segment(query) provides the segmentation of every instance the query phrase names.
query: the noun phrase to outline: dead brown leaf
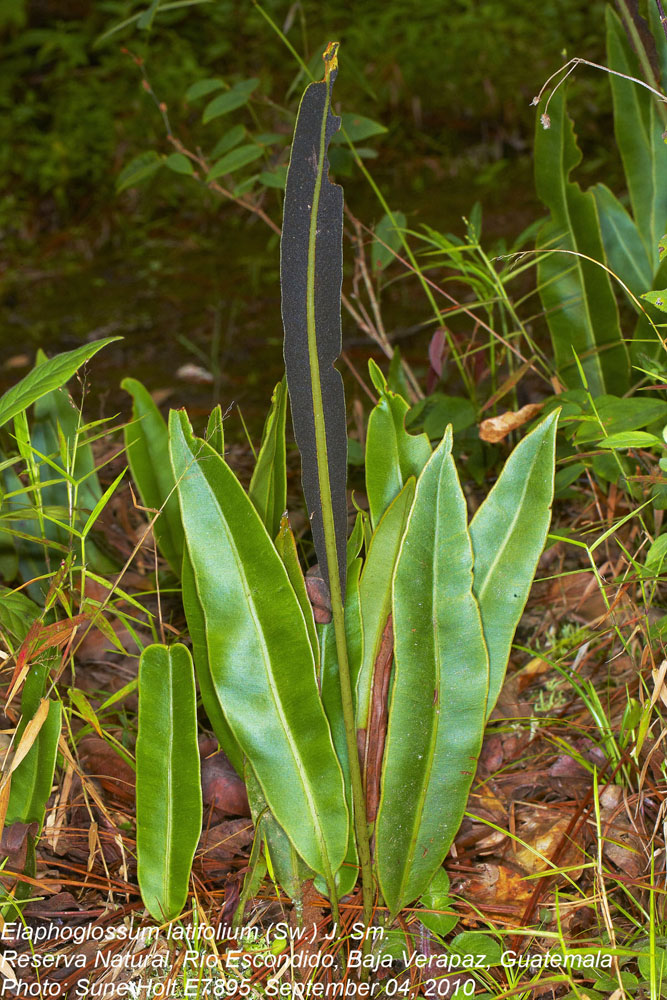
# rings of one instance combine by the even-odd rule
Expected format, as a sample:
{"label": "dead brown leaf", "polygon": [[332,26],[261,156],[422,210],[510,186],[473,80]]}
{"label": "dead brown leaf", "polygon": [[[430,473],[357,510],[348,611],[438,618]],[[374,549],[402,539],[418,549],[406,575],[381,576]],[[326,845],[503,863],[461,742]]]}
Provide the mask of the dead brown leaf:
{"label": "dead brown leaf", "polygon": [[224,822],[203,831],[198,850],[203,855],[206,861],[229,861],[241,853],[251,844],[254,834],[253,824],[248,819],[238,819]]}
{"label": "dead brown leaf", "polygon": [[657,701],[659,697],[665,706],[667,704],[667,688],[665,684],[665,677],[667,673],[667,660],[663,660],[658,668],[652,668],[652,676],[654,684],[654,691],[650,702],[654,705]]}
{"label": "dead brown leaf", "polygon": [[587,622],[601,617],[608,611],[597,580],[593,572],[582,571],[560,577],[554,580],[548,590],[546,601],[555,611],[570,614],[575,613]]}
{"label": "dead brown leaf", "polygon": [[479,429],[479,436],[481,440],[490,443],[497,443],[503,440],[514,430],[522,426],[539,413],[543,407],[544,403],[532,403],[524,406],[519,411],[508,411],[496,417],[488,418],[481,423]]}
{"label": "dead brown leaf", "polygon": [[115,801],[124,806],[134,807],[135,783],[135,775],[130,765],[119,756],[106,741],[97,736],[90,735],[83,738],[79,745],[79,754],[83,765],[87,774],[98,779],[99,783],[105,792]]}
{"label": "dead brown leaf", "polygon": [[522,907],[531,897],[534,887],[533,883],[525,880],[525,876],[508,865],[485,863],[475,865],[474,872],[468,877],[452,879],[452,892],[464,897],[480,908],[500,909],[503,911],[520,912]]}
{"label": "dead brown leaf", "polygon": [[200,740],[202,794],[204,805],[210,808],[221,818],[225,816],[237,816],[250,817],[250,811],[245,784],[239,777],[223,751],[217,749],[217,741],[206,739]]}
{"label": "dead brown leaf", "polygon": [[313,609],[315,623],[325,624],[331,622],[332,618],[331,600],[328,582],[324,578],[318,564],[314,564],[307,572],[305,578],[305,583],[308,596]]}
{"label": "dead brown leaf", "polygon": [[[533,813],[520,824],[516,834],[522,843],[513,840],[512,859],[527,872],[531,874],[551,869],[550,861],[557,855],[558,859],[556,863],[559,868],[572,868],[585,860],[581,845],[567,832],[571,825],[572,817],[570,813],[558,813],[552,808],[543,810],[538,814]],[[576,880],[580,877],[582,868],[575,868],[568,872],[569,877]],[[561,850],[561,844],[565,838],[566,846]]]}
{"label": "dead brown leaf", "polygon": [[623,800],[623,791],[619,786],[611,784],[604,787],[599,796],[601,817],[603,821],[602,832],[602,842],[603,856],[614,864],[619,871],[633,879],[638,878],[646,868],[647,862],[646,848],[639,833],[633,826],[627,814]]}
{"label": "dead brown leaf", "polygon": [[17,871],[23,871],[26,863],[27,853],[27,841],[28,835],[36,837],[39,825],[35,823],[27,824],[16,822],[4,828],[2,832],[2,838],[0,842],[0,855],[7,859],[7,868]]}

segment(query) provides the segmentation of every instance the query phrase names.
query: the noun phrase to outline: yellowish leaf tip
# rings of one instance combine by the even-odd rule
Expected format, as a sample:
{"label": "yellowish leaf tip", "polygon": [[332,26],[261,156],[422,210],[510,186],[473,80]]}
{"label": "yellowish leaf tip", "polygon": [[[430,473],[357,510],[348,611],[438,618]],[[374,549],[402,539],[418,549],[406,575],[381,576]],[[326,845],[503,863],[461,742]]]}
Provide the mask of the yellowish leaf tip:
{"label": "yellowish leaf tip", "polygon": [[340,42],[331,42],[328,45],[323,55],[325,66],[325,74],[324,79],[327,80],[332,72],[336,72],[338,68],[338,62],[337,55]]}

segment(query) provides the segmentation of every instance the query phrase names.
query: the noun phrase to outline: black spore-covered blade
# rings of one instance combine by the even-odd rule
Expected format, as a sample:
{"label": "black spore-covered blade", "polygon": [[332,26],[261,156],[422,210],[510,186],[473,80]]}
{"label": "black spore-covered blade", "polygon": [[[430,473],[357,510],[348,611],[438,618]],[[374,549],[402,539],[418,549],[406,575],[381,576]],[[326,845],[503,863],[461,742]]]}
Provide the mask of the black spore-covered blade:
{"label": "black spore-covered blade", "polygon": [[338,42],[330,44],[324,54],[325,79],[307,86],[298,111],[286,184],[281,249],[281,282],[285,361],[294,430],[302,461],[302,480],[319,565],[329,580],[322,511],[322,493],[330,488],[341,591],[345,596],[347,515],[346,500],[347,448],[345,405],[342,377],[333,366],[341,351],[341,314],[343,207],[343,189],[328,179],[327,145],[341,123],[331,112],[331,94],[337,71]]}

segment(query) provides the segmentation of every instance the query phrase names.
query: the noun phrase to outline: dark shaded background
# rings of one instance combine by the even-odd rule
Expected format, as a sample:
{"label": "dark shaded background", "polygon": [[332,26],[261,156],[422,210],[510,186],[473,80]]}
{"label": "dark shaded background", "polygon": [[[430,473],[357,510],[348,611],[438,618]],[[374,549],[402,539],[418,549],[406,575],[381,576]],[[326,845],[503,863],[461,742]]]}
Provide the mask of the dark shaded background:
{"label": "dark shaded background", "polygon": [[[164,169],[142,184],[116,195],[117,176],[132,158],[147,151],[172,152],[161,115],[132,56],[140,57],[157,100],[165,103],[173,132],[191,149],[211,150],[224,130],[237,123],[283,136],[271,155],[285,163],[295,110],[306,81],[293,57],[251,1],[223,0],[157,13],[149,29],[132,24],[100,43],[100,35],[151,5],[116,0],[6,0],[0,11],[0,34],[4,53],[0,81],[0,170],[4,181],[0,217],[3,245],[0,344],[0,389],[25,372],[39,346],[53,353],[102,336],[121,334],[125,340],[105,350],[90,366],[90,418],[128,409],[118,382],[130,373],[171,403],[204,413],[214,402],[239,403],[254,435],[259,431],[272,386],[282,370],[277,237],[261,221],[192,180]],[[510,241],[543,213],[533,191],[531,153],[535,114],[529,103],[546,78],[570,55],[604,59],[604,4],[580,0],[449,2],[425,0],[322,3],[267,0],[264,7],[299,53],[315,66],[328,40],[341,39],[337,107],[379,120],[388,131],[361,144],[377,154],[366,162],[392,208],[404,211],[410,224],[463,234],[462,216],[482,202],[485,242]],[[570,96],[589,182],[597,175],[612,183],[618,169],[611,139],[608,85],[603,75],[580,68]],[[413,331],[429,315],[420,290],[396,271],[381,295],[385,324],[417,369],[425,365],[427,337]],[[184,95],[192,82],[212,75],[232,82],[255,75],[261,82],[252,105],[202,126],[203,101],[187,102]],[[339,173],[350,209],[367,228],[377,224],[383,213],[367,182],[353,169]],[[349,354],[363,366],[370,346],[344,314],[344,340]],[[175,376],[188,363],[204,367],[215,380],[200,386]],[[279,223],[282,194],[270,189],[262,194],[262,208]],[[346,247],[347,289],[353,254]],[[238,420],[229,432],[242,434]]]}

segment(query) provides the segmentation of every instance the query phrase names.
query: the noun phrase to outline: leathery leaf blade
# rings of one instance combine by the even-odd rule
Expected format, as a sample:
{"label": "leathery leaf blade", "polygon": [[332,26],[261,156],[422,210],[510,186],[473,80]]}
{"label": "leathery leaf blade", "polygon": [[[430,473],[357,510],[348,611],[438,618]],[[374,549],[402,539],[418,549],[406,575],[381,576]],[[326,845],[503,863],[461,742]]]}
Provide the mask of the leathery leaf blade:
{"label": "leathery leaf blade", "polygon": [[[56,701],[50,701],[47,717],[41,727],[31,748],[11,776],[10,794],[5,820],[6,826],[16,822],[38,824],[41,831],[47,801],[51,792],[56,761],[57,748],[61,730],[61,704]],[[48,675],[50,659],[47,653],[40,661],[33,663],[25,679],[21,704],[22,717],[16,732],[15,746],[18,746],[28,724],[39,709]]]}
{"label": "leathery leaf blade", "polygon": [[410,476],[418,477],[431,454],[431,447],[427,434],[411,435],[405,428],[405,418],[410,406],[403,398],[389,389],[380,368],[370,359],[369,370],[374,384],[380,395],[379,401],[371,413],[368,422],[365,461],[366,488],[373,528],[377,527],[381,517],[399,493]]}
{"label": "leathery leaf blade", "polygon": [[332,135],[340,128],[340,120],[331,113],[331,93],[337,70],[335,42],[325,54],[326,78],[307,86],[298,111],[286,183],[281,248],[281,287],[285,361],[294,430],[302,461],[302,480],[317,556],[325,580],[329,576],[324,537],[321,493],[330,489],[339,568],[341,593],[345,595],[347,439],[343,381],[334,364],[341,351],[341,323],[340,312],[342,276],[343,189],[329,181],[327,150]]}
{"label": "leathery leaf blade", "polygon": [[263,838],[265,852],[268,856],[273,876],[296,905],[298,913],[302,907],[303,888],[305,881],[313,877],[313,873],[305,864],[295,849],[289,838],[270,811],[257,778],[247,761],[244,775],[252,817],[256,827],[256,834]]}
{"label": "leathery leaf blade", "polygon": [[169,647],[155,643],[144,650],[140,659],[138,733],[136,747],[136,800],[138,879],[143,900],[151,915],[159,922],[176,918],[185,905],[192,862],[202,827],[202,803],[193,664],[188,648],[180,644]]}
{"label": "leathery leaf blade", "polygon": [[168,459],[168,434],[166,424],[158,408],[146,388],[137,379],[125,378],[120,385],[132,396],[133,404],[132,411],[133,421],[124,428],[125,447],[129,466],[143,503],[149,510],[162,510],[152,527],[160,551],[176,575],[180,576],[184,542],[174,478]]}
{"label": "leathery leaf blade", "polygon": [[229,726],[220,705],[216,689],[211,676],[206,638],[206,622],[197,591],[194,572],[187,547],[184,552],[182,570],[182,590],[184,610],[191,639],[195,671],[203,705],[214,733],[221,747],[239,775],[243,777],[243,754]]}
{"label": "leathery leaf blade", "polygon": [[285,431],[287,394],[284,380],[276,385],[273,393],[271,407],[265,423],[260,450],[249,488],[249,495],[270,535],[274,538],[279,531],[282,516],[286,509],[286,458]]}
{"label": "leathery leaf blade", "polygon": [[597,395],[606,391],[621,395],[628,389],[628,352],[620,329],[618,311],[609,276],[597,262],[606,262],[595,200],[590,190],[585,192],[568,176],[581,159],[572,123],[567,113],[562,88],[554,93],[549,105],[551,127],[545,130],[538,120],[535,143],[535,173],[537,194],[550,211],[551,217],[538,233],[538,249],[555,252],[538,256],[538,285],[546,314],[560,375],[568,387],[580,387],[580,378],[572,351],[578,355],[592,393]]}
{"label": "leathery leaf blade", "polygon": [[290,581],[304,616],[311,645],[315,659],[316,672],[319,668],[319,643],[313,613],[313,609],[308,596],[304,576],[299,561],[295,537],[289,522],[286,512],[280,520],[280,528],[275,540],[276,549],[284,564]]}
{"label": "leathery leaf blade", "polygon": [[186,541],[203,616],[211,677],[226,721],[255,772],[270,809],[308,865],[330,880],[345,856],[348,828],[342,774],[317,688],[314,660],[303,614],[283,564],[250,499],[224,461],[206,443],[194,440],[185,414],[173,412],[170,417],[170,456],[177,481]]}
{"label": "leathery leaf blade", "polygon": [[538,561],[544,547],[550,521],[554,487],[555,441],[559,410],[550,415],[518,444],[508,459],[496,483],[474,516],[470,528],[474,557],[474,592],[479,604],[490,663],[490,677],[487,714],[491,711],[497,700],[504,678],[514,633],[527,600]]}
{"label": "leathery leaf blade", "polygon": [[392,607],[392,584],[396,562],[415,494],[415,480],[411,477],[385,513],[373,534],[361,576],[359,588],[363,639],[362,646],[363,656],[357,682],[356,726],[358,730],[367,731],[370,707],[374,668],[382,640],[383,633]]}
{"label": "leathery leaf blade", "polygon": [[[353,811],[350,771],[339,679],[339,670],[333,622],[317,625],[319,643],[320,683],[322,701],[329,723],[336,752],[342,768],[345,784],[346,801],[351,816]],[[347,576],[345,610],[345,626],[348,650],[352,666],[361,659],[361,634],[359,604],[359,581],[362,564],[362,559],[355,555],[350,561]],[[340,898],[353,890],[358,874],[358,858],[352,824],[350,824],[348,848],[344,863],[336,875],[336,887]],[[316,889],[328,896],[328,887],[316,879]]]}
{"label": "leathery leaf blade", "polygon": [[423,894],[448,851],[460,823],[482,743],[488,676],[488,658],[479,610],[472,591],[472,550],[467,529],[466,505],[451,454],[452,437],[450,428],[425,468],[417,485],[414,503],[399,555],[394,584],[393,609],[395,639],[395,675],[390,707],[376,835],[376,863],[381,891],[393,915]]}
{"label": "leathery leaf blade", "polygon": [[[667,189],[664,183],[664,176],[667,169],[667,149],[662,137],[663,129],[655,98],[650,92],[621,75],[609,74],[614,110],[614,129],[617,146],[622,158],[633,215],[640,236],[644,243],[651,271],[658,270],[658,245],[667,225]],[[605,11],[608,64],[611,69],[628,77],[642,77],[642,72],[621,20],[611,6],[606,6]],[[663,50],[665,42],[663,36],[657,50]]]}

